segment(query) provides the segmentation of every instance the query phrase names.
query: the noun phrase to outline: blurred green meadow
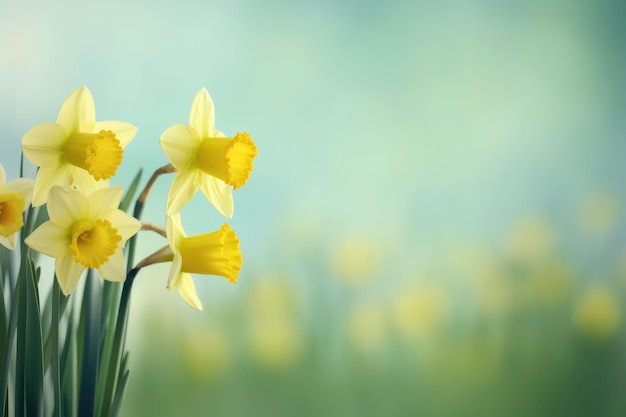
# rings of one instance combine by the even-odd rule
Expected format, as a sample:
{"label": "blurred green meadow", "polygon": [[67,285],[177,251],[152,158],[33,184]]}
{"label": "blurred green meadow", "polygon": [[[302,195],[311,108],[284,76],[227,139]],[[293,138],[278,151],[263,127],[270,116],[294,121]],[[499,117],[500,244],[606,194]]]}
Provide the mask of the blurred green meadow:
{"label": "blurred green meadow", "polygon": [[[193,95],[203,86],[212,94],[216,109],[216,128],[228,134],[249,131],[260,150],[249,183],[234,192],[235,214],[229,222],[240,238],[244,261],[237,286],[217,277],[196,276],[195,283],[205,311],[192,311],[177,294],[165,290],[169,264],[142,269],[135,285],[130,315],[129,339],[131,378],[122,416],[372,416],[391,415],[460,416],[623,416],[626,412],[626,170],[623,165],[626,152],[626,6],[621,1],[349,1],[287,2],[215,1],[59,2],[0,0],[0,119],[3,163],[9,178],[18,176],[21,137],[31,126],[55,119],[61,103],[75,88],[86,84],[94,95],[97,120],[124,120],[140,127],[113,182],[126,187],[141,167],[144,183],[153,171],[168,162],[157,141],[163,130],[176,123],[186,123]],[[224,221],[200,195],[182,210],[185,228],[191,235],[217,230]],[[143,219],[162,226],[170,177],[158,180],[145,207]],[[138,238],[138,260],[167,243],[143,233]]]}

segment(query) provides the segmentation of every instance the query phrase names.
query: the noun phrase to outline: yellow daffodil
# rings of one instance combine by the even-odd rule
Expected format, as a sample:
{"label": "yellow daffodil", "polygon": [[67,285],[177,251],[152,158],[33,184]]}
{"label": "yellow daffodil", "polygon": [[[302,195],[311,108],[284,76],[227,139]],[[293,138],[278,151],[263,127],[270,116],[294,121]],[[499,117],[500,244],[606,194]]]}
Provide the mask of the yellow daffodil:
{"label": "yellow daffodil", "polygon": [[239,246],[239,240],[233,230],[225,222],[219,231],[188,237],[184,234],[179,214],[166,218],[166,231],[170,247],[173,253],[173,259],[167,286],[171,291],[177,289],[184,300],[194,309],[202,310],[202,305],[197,295],[194,283],[191,277],[191,273],[222,276],[231,282],[236,283],[242,263],[242,257]]}
{"label": "yellow daffodil", "polygon": [[138,221],[117,208],[122,196],[122,187],[114,187],[97,190],[87,195],[72,189],[65,189],[59,185],[50,190],[47,207],[50,219],[33,232],[25,241],[28,246],[46,255],[56,258],[55,271],[61,290],[67,295],[73,291],[82,273],[88,268],[96,268],[104,279],[117,282],[124,281],[126,275],[124,263],[123,250],[126,241],[142,228]]}
{"label": "yellow daffodil", "polygon": [[115,175],[116,171],[122,160],[123,150],[135,135],[137,128],[129,123],[114,121],[106,121],[96,122],[94,101],[90,91],[83,86],[73,92],[64,102],[58,115],[56,123],[42,123],[28,130],[21,141],[24,154],[31,162],[39,167],[35,181],[33,200],[33,206],[39,206],[46,203],[49,190],[55,185],[75,188],[84,193],[89,193],[96,189],[107,187],[109,178]]}
{"label": "yellow daffodil", "polygon": [[16,247],[17,232],[23,227],[23,213],[30,203],[33,189],[33,180],[25,178],[19,178],[6,182],[6,172],[0,163],[0,244],[12,250]]}
{"label": "yellow daffodil", "polygon": [[206,197],[222,215],[231,218],[234,210],[231,187],[237,188],[245,184],[253,168],[253,161],[258,149],[248,133],[237,133],[234,137],[228,138],[214,127],[214,106],[208,91],[203,88],[196,94],[190,112],[189,125],[177,124],[167,129],[160,138],[161,146],[177,172],[170,189],[167,201],[167,215],[177,214],[194,195],[200,187]]}

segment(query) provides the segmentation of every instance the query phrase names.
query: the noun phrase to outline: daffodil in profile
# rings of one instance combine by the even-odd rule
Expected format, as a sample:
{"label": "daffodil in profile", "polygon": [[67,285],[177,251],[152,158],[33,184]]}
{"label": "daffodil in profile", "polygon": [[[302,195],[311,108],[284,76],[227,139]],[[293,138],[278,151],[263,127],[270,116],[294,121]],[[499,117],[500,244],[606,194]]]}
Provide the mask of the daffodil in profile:
{"label": "daffodil in profile", "polygon": [[246,183],[253,168],[253,161],[258,149],[248,133],[238,133],[233,137],[225,137],[224,133],[216,130],[214,124],[214,107],[213,102],[207,90],[203,88],[196,94],[190,112],[189,125],[177,124],[167,129],[160,138],[161,146],[177,172],[170,189],[167,201],[167,215],[177,214],[200,188],[219,213],[227,217],[232,217],[234,208],[231,187],[237,189]]}
{"label": "daffodil in profile", "polygon": [[74,91],[64,102],[58,115],[56,123],[49,122],[37,125],[26,132],[22,140],[23,153],[31,162],[39,167],[35,180],[33,206],[39,206],[46,203],[49,190],[55,185],[75,188],[85,193],[89,193],[96,189],[107,187],[109,178],[114,176],[122,160],[123,150],[135,135],[137,128],[129,123],[114,121],[106,121],[96,122],[94,101],[90,91],[84,86]]}
{"label": "daffodil in profile", "polygon": [[18,231],[24,226],[23,217],[23,213],[29,204],[32,196],[33,186],[33,180],[25,178],[17,178],[7,182],[5,170],[0,163],[0,244],[12,250],[15,249]]}
{"label": "daffodil in profile", "polygon": [[198,297],[191,273],[222,276],[232,283],[236,283],[241,266],[243,261],[238,238],[235,233],[225,222],[220,229],[214,232],[188,237],[185,234],[179,214],[166,218],[166,232],[173,258],[167,286],[172,291],[177,288],[182,297],[188,305],[197,310],[202,310],[202,305]]}
{"label": "daffodil in profile", "polygon": [[50,190],[47,207],[50,220],[40,226],[25,241],[28,246],[41,253],[56,258],[55,271],[62,292],[67,295],[73,291],[86,267],[97,269],[104,279],[117,282],[124,281],[126,276],[124,262],[123,249],[127,240],[140,230],[141,226],[137,220],[117,208],[122,196],[122,187],[103,188],[86,195],[74,189],[66,189],[60,186],[55,186]]}

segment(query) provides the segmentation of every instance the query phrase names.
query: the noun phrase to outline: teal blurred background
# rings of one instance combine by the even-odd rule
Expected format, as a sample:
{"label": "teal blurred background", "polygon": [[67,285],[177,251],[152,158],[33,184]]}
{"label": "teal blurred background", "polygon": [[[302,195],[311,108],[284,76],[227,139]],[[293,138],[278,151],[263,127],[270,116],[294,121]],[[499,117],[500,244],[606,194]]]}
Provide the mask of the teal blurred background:
{"label": "teal blurred background", "polygon": [[[140,127],[113,182],[126,187],[140,167],[146,177],[168,161],[157,143],[161,133],[172,124],[187,122],[191,101],[200,87],[207,87],[216,105],[216,127],[228,134],[248,130],[260,149],[249,184],[235,192],[235,215],[229,222],[241,239],[244,264],[237,286],[215,277],[194,277],[205,311],[193,311],[165,288],[168,265],[143,270],[135,287],[130,323],[131,379],[123,416],[320,416],[424,415],[429,416],[622,416],[626,411],[626,334],[623,327],[626,297],[626,174],[623,161],[626,154],[626,4],[620,1],[427,1],[207,2],[163,1],[109,2],[0,0],[0,119],[3,163],[10,179],[19,173],[20,140],[26,129],[45,121],[54,121],[63,100],[76,88],[86,84],[94,95],[98,120],[124,120]],[[183,222],[189,235],[217,230],[224,221],[200,195],[183,210]],[[144,219],[162,226],[170,178],[159,179],[148,201]],[[166,244],[149,233],[139,237],[139,259]]]}

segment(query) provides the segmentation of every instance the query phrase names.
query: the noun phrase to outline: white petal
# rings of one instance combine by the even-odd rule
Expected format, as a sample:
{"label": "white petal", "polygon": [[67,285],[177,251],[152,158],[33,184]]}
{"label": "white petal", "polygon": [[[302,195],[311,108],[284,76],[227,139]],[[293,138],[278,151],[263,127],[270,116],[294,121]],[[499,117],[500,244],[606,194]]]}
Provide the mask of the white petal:
{"label": "white petal", "polygon": [[82,265],[75,262],[72,254],[68,252],[65,256],[58,258],[55,263],[55,271],[60,288],[64,295],[70,294],[75,288],[82,274],[86,268]]}
{"label": "white petal", "polygon": [[186,171],[178,171],[173,181],[168,194],[166,214],[171,215],[179,212],[183,207],[187,203],[193,198],[198,189],[197,183],[196,179],[200,172],[199,170],[193,168]]}
{"label": "white petal", "polygon": [[14,250],[16,245],[17,239],[17,232],[7,237],[0,235],[0,244],[11,250]]}
{"label": "white petal", "polygon": [[61,162],[60,161],[57,165],[48,167],[40,167],[36,175],[33,193],[33,206],[37,207],[46,203],[48,198],[48,194],[51,188],[56,185],[63,187],[69,187],[69,183],[71,170],[71,165]]}
{"label": "white petal", "polygon": [[79,131],[86,132],[92,132],[93,125],[95,124],[95,105],[91,93],[87,87],[83,86],[73,92],[65,101],[62,106],[57,118],[57,123],[63,127],[69,134]]}
{"label": "white petal", "polygon": [[25,239],[25,243],[31,248],[43,254],[53,257],[58,257],[60,253],[67,250],[70,243],[70,231],[56,225],[50,221],[47,221],[40,226]]}
{"label": "white petal", "polygon": [[160,139],[160,144],[163,150],[174,167],[180,171],[186,170],[193,162],[196,156],[197,148],[199,146],[201,139],[195,129],[182,124],[177,124],[167,129],[162,135]]}
{"label": "white petal", "polygon": [[103,214],[102,218],[109,220],[122,238],[122,242],[126,242],[131,237],[137,233],[141,228],[141,224],[137,219],[118,209],[108,211]]}
{"label": "white petal", "polygon": [[137,127],[129,123],[118,121],[102,121],[100,122],[96,122],[94,126],[94,132],[98,132],[102,130],[109,130],[115,133],[116,137],[120,142],[121,147],[125,148],[135,136],[137,131]]}
{"label": "white petal", "polygon": [[124,261],[123,248],[121,245],[117,250],[109,259],[106,263],[101,266],[98,270],[101,276],[105,279],[109,281],[118,282],[122,282],[126,279],[126,275]]}
{"label": "white petal", "polygon": [[121,200],[123,194],[123,190],[121,186],[115,186],[94,191],[87,196],[86,212],[82,214],[91,219],[103,218],[104,214],[109,211],[117,209]]}
{"label": "white petal", "polygon": [[16,179],[9,181],[4,188],[5,190],[10,192],[14,192],[21,196],[25,201],[25,205],[28,206],[31,200],[34,187],[34,180],[27,178],[16,178]]}
{"label": "white petal", "polygon": [[72,189],[65,189],[59,186],[55,186],[50,191],[48,201],[48,210],[49,216],[52,222],[60,227],[68,227],[75,222],[74,221],[83,217],[82,209],[83,203],[86,197],[81,193]]}
{"label": "white petal", "polygon": [[42,123],[32,128],[25,133],[22,139],[22,149],[24,154],[29,161],[35,165],[42,167],[56,164],[63,155],[62,148],[67,139],[67,133],[60,124],[52,123]]}
{"label": "white petal", "polygon": [[205,88],[202,88],[196,95],[192,104],[189,120],[190,125],[197,130],[201,138],[213,137],[214,127],[215,122],[214,121],[215,114],[214,113],[214,104],[208,92]]}
{"label": "white petal", "polygon": [[181,296],[188,305],[193,308],[197,310],[202,311],[203,309],[202,305],[198,297],[192,277],[189,273],[182,273],[179,278],[177,287]]}
{"label": "white petal", "polygon": [[231,219],[234,211],[234,205],[231,188],[221,180],[204,173],[202,173],[201,188],[204,194],[220,214]]}
{"label": "white petal", "polygon": [[6,182],[6,173],[1,163],[0,166],[0,187],[3,186]]}

